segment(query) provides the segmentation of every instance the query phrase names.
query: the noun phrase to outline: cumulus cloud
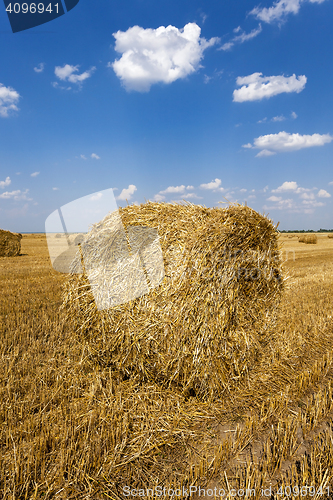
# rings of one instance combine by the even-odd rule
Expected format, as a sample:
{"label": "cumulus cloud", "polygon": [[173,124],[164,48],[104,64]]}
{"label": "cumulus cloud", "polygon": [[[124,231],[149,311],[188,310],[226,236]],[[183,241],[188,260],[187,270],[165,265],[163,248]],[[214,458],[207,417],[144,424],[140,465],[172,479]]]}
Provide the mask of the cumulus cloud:
{"label": "cumulus cloud", "polygon": [[34,71],[37,73],[40,73],[44,71],[44,67],[45,67],[44,63],[40,63],[38,66],[34,67]]}
{"label": "cumulus cloud", "polygon": [[163,190],[158,193],[163,194],[176,193],[180,193],[184,192],[186,188],[185,185],[181,185],[179,186],[170,186],[164,190]]}
{"label": "cumulus cloud", "polygon": [[20,96],[17,91],[10,87],[6,87],[0,83],[0,117],[8,117],[12,111],[18,111],[17,103],[18,103]]}
{"label": "cumulus cloud", "polygon": [[315,199],[315,197],[314,193],[311,193],[305,192],[301,194],[300,197],[301,198],[305,200],[311,200]]}
{"label": "cumulus cloud", "polygon": [[296,191],[298,188],[297,182],[293,181],[285,181],[283,184],[276,189],[271,191],[276,193],[281,192],[292,191]]}
{"label": "cumulus cloud", "polygon": [[164,200],[165,200],[165,196],[158,194],[156,194],[153,199],[153,201],[160,202]]}
{"label": "cumulus cloud", "polygon": [[218,189],[221,184],[221,179],[216,178],[215,180],[210,182],[206,184],[202,184],[201,183],[200,188],[209,190]]}
{"label": "cumulus cloud", "polygon": [[[246,33],[244,32],[239,35],[238,35],[231,39],[231,41],[227,42],[221,46],[218,50],[222,50],[226,51],[231,49],[235,44],[236,43],[243,43],[252,39],[256,37],[257,35],[261,33],[262,29],[261,25],[260,23],[258,29],[253,29],[250,33]],[[236,33],[240,33],[238,32],[242,31],[240,26],[233,31]]]}
{"label": "cumulus cloud", "polygon": [[135,191],[137,191],[137,187],[134,185],[129,185],[128,188],[124,188],[121,192],[119,196],[116,198],[119,200],[130,200]]}
{"label": "cumulus cloud", "polygon": [[262,73],[257,72],[245,77],[237,77],[236,82],[237,86],[241,86],[241,89],[235,89],[233,93],[233,102],[240,102],[260,100],[264,98],[268,98],[283,93],[300,92],[304,89],[307,79],[305,75],[296,76],[294,73],[291,77],[279,76],[270,76],[266,77],[262,76]]}
{"label": "cumulus cloud", "polygon": [[333,136],[326,134],[301,135],[297,133],[291,134],[284,131],[277,134],[269,134],[255,138],[253,146],[249,143],[241,146],[245,148],[254,148],[262,150],[257,156],[267,156],[271,154],[275,154],[277,152],[288,152],[316,146],[322,146],[325,144],[329,143],[333,140]]}
{"label": "cumulus cloud", "polygon": [[275,195],[271,196],[268,199],[267,197],[267,201],[278,202],[282,200],[282,198],[281,197],[273,196]]}
{"label": "cumulus cloud", "polygon": [[31,175],[31,177],[36,177],[41,173],[39,172],[33,172]]}
{"label": "cumulus cloud", "polygon": [[72,83],[77,84],[82,84],[82,82],[91,77],[93,73],[96,69],[96,67],[92,67],[91,69],[84,72],[80,74],[76,74],[79,70],[80,65],[74,66],[66,64],[62,67],[56,66],[54,72],[58,79]]}
{"label": "cumulus cloud", "polygon": [[116,41],[115,50],[123,56],[107,66],[112,68],[127,90],[134,90],[142,92],[147,92],[153,84],[160,82],[168,84],[186,77],[200,68],[200,62],[203,57],[204,50],[218,42],[218,38],[205,39],[200,37],[201,29],[196,23],[187,23],[182,30],[170,25],[166,27],[162,26],[156,29],[145,29],[138,26],[131,27],[125,32],[119,31],[113,34]]}
{"label": "cumulus cloud", "polygon": [[[267,23],[271,23],[275,21],[279,21],[285,19],[288,14],[298,14],[301,4],[307,0],[277,0],[271,7],[265,8],[255,7],[250,13],[258,19]],[[312,3],[322,3],[326,0],[308,0]]]}
{"label": "cumulus cloud", "polygon": [[92,155],[91,153],[91,158],[96,159],[97,159],[97,160],[101,158],[96,154],[94,152]]}
{"label": "cumulus cloud", "polygon": [[293,111],[291,114],[291,116],[294,120],[295,119],[299,116]]}
{"label": "cumulus cloud", "polygon": [[81,159],[86,160],[87,160],[86,156],[82,154],[80,156]]}
{"label": "cumulus cloud", "polygon": [[331,197],[330,193],[329,193],[325,190],[324,189],[320,189],[317,194],[318,197],[323,198],[329,198]]}
{"label": "cumulus cloud", "polygon": [[1,194],[0,193],[0,198],[3,199],[12,199],[16,201],[21,200],[26,200],[30,201],[33,199],[27,197],[27,194],[29,190],[28,189],[22,192],[21,190],[17,190],[10,192],[7,191]]}
{"label": "cumulus cloud", "polygon": [[5,180],[6,181],[0,181],[0,188],[3,189],[11,184],[11,180],[9,176],[7,176]]}

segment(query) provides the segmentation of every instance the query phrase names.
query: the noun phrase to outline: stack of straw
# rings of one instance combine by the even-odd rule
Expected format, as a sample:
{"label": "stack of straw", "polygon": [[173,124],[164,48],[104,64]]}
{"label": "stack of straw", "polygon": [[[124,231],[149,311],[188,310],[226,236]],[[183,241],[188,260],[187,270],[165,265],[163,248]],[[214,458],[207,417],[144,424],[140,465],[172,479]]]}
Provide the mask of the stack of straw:
{"label": "stack of straw", "polygon": [[[120,259],[128,250],[115,213],[108,215],[89,232],[81,246],[81,260],[78,255],[73,264],[73,271],[83,269],[83,273],[70,275],[65,285],[63,306],[69,318],[75,321],[76,329],[93,359],[100,364],[110,366],[118,376],[151,382],[176,390],[185,395],[194,395],[205,400],[218,397],[246,372],[250,364],[254,363],[263,347],[270,341],[276,310],[284,284],[278,247],[278,233],[270,220],[246,206],[234,205],[225,209],[204,207],[190,204],[149,203],[129,206],[120,211],[121,222],[127,234],[132,234],[132,257],[139,255],[144,263],[148,286],[147,292],[132,300],[101,310],[97,306],[87,274],[95,272],[103,274],[106,268],[113,273],[115,288],[127,287],[117,279],[116,274],[123,265],[125,277],[131,276],[126,269],[126,259]],[[154,262],[158,262],[158,246],[147,246],[149,253],[142,258],[142,233],[144,227],[158,233],[164,261],[164,278],[154,276]]]}
{"label": "stack of straw", "polygon": [[18,233],[13,233],[9,231],[3,230],[0,229],[0,257],[12,257],[20,255],[21,247],[21,243],[22,235]]}

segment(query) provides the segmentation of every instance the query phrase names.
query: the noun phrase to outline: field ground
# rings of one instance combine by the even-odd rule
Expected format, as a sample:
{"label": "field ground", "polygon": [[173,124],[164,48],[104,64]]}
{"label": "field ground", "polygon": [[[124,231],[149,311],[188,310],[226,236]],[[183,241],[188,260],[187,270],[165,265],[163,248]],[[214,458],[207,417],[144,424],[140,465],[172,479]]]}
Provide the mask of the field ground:
{"label": "field ground", "polygon": [[[108,369],[94,366],[85,356],[84,346],[77,341],[72,325],[65,321],[61,305],[61,286],[66,278],[52,269],[48,256],[45,235],[23,235],[22,256],[14,258],[0,258],[0,335],[0,498],[11,500],[26,499],[125,499],[123,486],[142,489],[160,485],[177,488],[192,488],[192,498],[198,498],[195,488],[225,489],[225,498],[242,498],[241,489],[254,488],[256,498],[298,498],[302,496],[325,498],[330,487],[333,491],[333,241],[321,232],[315,245],[299,243],[296,236],[280,235],[285,271],[290,277],[272,334],[272,341],[255,366],[249,368],[248,376],[213,406],[150,386],[140,388],[131,380],[114,382]],[[281,486],[283,495],[277,495],[276,490]]]}

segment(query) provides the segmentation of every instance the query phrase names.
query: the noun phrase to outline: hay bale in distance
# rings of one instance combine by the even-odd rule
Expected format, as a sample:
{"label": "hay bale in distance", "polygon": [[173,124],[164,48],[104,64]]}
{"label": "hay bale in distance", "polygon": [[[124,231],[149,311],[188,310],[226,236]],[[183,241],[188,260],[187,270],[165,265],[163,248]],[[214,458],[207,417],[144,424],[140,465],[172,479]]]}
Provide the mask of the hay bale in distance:
{"label": "hay bale in distance", "polygon": [[333,238],[333,233],[329,233],[328,236],[328,238]]}
{"label": "hay bale in distance", "polygon": [[[86,275],[70,274],[64,288],[63,307],[76,326],[76,331],[85,342],[92,359],[103,365],[109,366],[124,378],[133,376],[178,390],[184,394],[194,394],[203,399],[218,397],[236,380],[240,378],[257,358],[258,353],[269,340],[276,310],[284,284],[278,246],[278,233],[270,220],[246,206],[234,205],[226,209],[205,207],[189,204],[148,203],[138,206],[132,205],[120,210],[121,220],[126,232],[136,226],[155,228],[158,232],[164,260],[165,276],[161,284],[138,298],[105,310],[98,310]],[[89,262],[103,261],[103,266],[109,265],[115,252],[111,245],[119,232],[113,221],[113,214],[109,214],[99,223],[94,225],[80,248]],[[78,259],[73,267],[81,265]]]}
{"label": "hay bale in distance", "polygon": [[0,257],[12,257],[20,255],[22,234],[18,233],[13,233],[9,231],[0,229]]}
{"label": "hay bale in distance", "polygon": [[315,234],[309,234],[305,236],[305,238],[304,243],[309,244],[317,244],[317,235]]}

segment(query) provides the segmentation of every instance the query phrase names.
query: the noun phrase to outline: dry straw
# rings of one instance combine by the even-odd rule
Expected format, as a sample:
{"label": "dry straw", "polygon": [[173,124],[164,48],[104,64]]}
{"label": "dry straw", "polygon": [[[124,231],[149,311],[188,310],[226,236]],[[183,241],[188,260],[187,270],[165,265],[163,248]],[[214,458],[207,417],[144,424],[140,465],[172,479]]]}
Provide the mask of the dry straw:
{"label": "dry straw", "polygon": [[329,233],[328,236],[328,238],[333,238],[333,233]]}
{"label": "dry straw", "polygon": [[[84,274],[71,274],[65,284],[63,305],[69,318],[75,321],[76,329],[90,356],[96,363],[109,367],[123,379],[135,377],[138,381],[155,383],[186,395],[194,395],[205,400],[219,396],[246,373],[249,365],[255,363],[272,334],[276,309],[284,286],[278,247],[278,234],[271,220],[246,206],[232,205],[227,208],[208,208],[188,203],[174,204],[149,202],[140,206],[132,205],[120,210],[121,221],[132,250],[131,259],[138,257],[144,265],[149,291],[140,297],[104,310],[98,310],[87,274],[100,273],[100,283],[107,278],[114,280],[117,293],[126,295],[126,284],[116,277],[120,264],[124,276],[129,277],[125,256],[129,254],[117,213],[110,214],[94,226],[80,247]],[[145,247],[142,231],[144,227],[158,234],[163,255],[165,275],[161,281],[161,270],[154,276],[154,263],[159,262],[158,247],[152,239]],[[80,270],[81,263],[78,255],[72,269]],[[131,278],[131,286],[142,286]]]}
{"label": "dry straw", "polygon": [[13,233],[9,231],[3,230],[0,229],[0,257],[11,257],[20,255],[21,247],[21,243],[22,235],[18,233]]}

